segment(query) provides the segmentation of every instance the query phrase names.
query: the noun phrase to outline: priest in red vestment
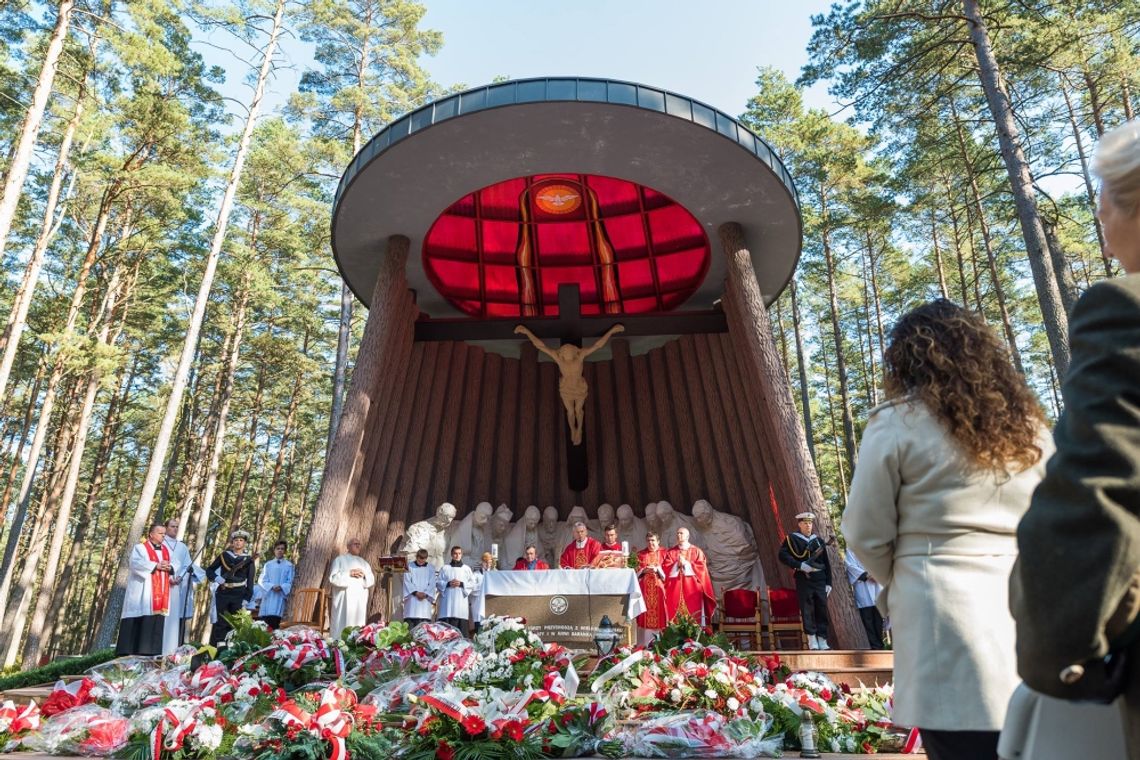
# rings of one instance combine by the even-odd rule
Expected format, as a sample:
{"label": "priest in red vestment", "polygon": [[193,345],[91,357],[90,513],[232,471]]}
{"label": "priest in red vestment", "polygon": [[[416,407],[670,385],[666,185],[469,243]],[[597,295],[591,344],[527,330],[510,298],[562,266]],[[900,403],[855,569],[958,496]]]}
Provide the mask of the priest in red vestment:
{"label": "priest in red vestment", "polygon": [[601,550],[608,551],[622,551],[622,547],[618,540],[617,527],[613,524],[609,524],[604,527],[604,540],[601,544]]}
{"label": "priest in red vestment", "polygon": [[647,610],[637,617],[639,645],[647,645],[654,635],[666,626],[668,619],[666,611],[663,562],[666,554],[660,547],[659,539],[656,533],[651,532],[646,535],[648,547],[637,553],[637,572],[639,584]]}
{"label": "priest in red vestment", "polygon": [[517,559],[516,563],[513,570],[549,570],[549,565],[544,561],[538,558],[537,549],[535,545],[530,545],[525,548],[524,556]]}
{"label": "priest in red vestment", "polygon": [[689,530],[682,527],[676,530],[677,544],[666,552],[662,565],[665,575],[665,601],[669,621],[675,620],[678,615],[687,615],[703,626],[709,625],[716,608],[716,600],[707,566],[706,557],[701,549],[689,543]]}
{"label": "priest in red vestment", "polygon": [[601,550],[600,541],[588,536],[587,527],[584,523],[579,521],[574,524],[573,531],[574,540],[565,548],[561,555],[559,565],[563,569],[577,569],[588,568]]}

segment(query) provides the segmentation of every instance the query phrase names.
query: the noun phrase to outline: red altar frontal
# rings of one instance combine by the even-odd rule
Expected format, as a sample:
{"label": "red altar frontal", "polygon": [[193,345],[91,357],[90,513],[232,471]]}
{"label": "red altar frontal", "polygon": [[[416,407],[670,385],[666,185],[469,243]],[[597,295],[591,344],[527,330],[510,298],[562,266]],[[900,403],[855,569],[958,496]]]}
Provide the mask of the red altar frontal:
{"label": "red altar frontal", "polygon": [[[295,586],[321,586],[329,563],[350,535],[364,539],[366,558],[401,552],[409,525],[430,518],[444,501],[455,505],[460,523],[481,502],[500,505],[518,521],[530,505],[566,520],[577,504],[597,526],[600,504],[631,505],[630,521],[644,531],[645,504],[668,501],[684,522],[693,503],[703,499],[754,533],[757,557],[769,585],[791,585],[775,554],[796,513],[811,511],[823,536],[833,532],[765,309],[792,277],[801,249],[801,220],[792,179],[772,149],[735,119],[692,98],[640,84],[588,78],[545,78],[493,84],[449,96],[396,120],[374,137],[350,163],[337,190],[332,223],[333,254],[348,285],[370,311]],[[847,584],[837,584],[829,605],[840,647],[866,645]],[[388,604],[381,594],[373,594],[374,612]],[[832,567],[841,572],[842,560],[832,547]]]}

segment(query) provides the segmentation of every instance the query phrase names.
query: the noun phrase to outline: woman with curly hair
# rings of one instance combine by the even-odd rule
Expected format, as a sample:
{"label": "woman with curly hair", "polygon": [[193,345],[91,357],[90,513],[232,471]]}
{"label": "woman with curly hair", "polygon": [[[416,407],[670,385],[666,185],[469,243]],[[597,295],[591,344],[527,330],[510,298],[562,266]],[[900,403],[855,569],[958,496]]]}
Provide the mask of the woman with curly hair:
{"label": "woman with curly hair", "polygon": [[893,327],[884,360],[888,401],[870,410],[842,524],[842,532],[869,572],[884,588],[877,605],[891,618],[895,656],[894,722],[920,728],[928,754],[936,760],[994,758],[1007,703],[1017,684],[1014,622],[1008,610],[1008,578],[1017,553],[1016,529],[1052,450],[1040,406],[1022,376],[1014,368],[1004,344],[979,315],[941,299],[909,311]]}

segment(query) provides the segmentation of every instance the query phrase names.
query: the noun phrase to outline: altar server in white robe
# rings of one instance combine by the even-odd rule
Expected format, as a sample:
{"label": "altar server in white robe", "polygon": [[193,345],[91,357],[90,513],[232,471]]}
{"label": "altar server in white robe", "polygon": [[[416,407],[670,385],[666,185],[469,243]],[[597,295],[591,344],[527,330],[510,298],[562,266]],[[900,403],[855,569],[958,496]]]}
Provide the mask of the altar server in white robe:
{"label": "altar server in white robe", "polygon": [[495,568],[494,557],[490,552],[483,552],[481,559],[481,565],[474,570],[474,589],[471,596],[470,620],[473,626],[473,633],[478,633],[481,627],[481,621],[486,616],[485,609],[485,585],[486,574]]}
{"label": "altar server in white robe", "polygon": [[438,615],[439,621],[451,625],[466,635],[466,624],[469,614],[469,598],[475,587],[474,571],[463,563],[463,548],[457,545],[450,548],[451,563],[440,568],[436,584],[441,595]]}
{"label": "altar server in white robe", "polygon": [[133,547],[130,556],[130,568],[116,649],[116,655],[158,655],[162,653],[164,626],[169,609],[171,569],[170,550],[164,545],[165,527],[161,522],[151,526],[147,539]]}
{"label": "altar server in white robe", "polygon": [[331,632],[333,636],[339,638],[344,629],[351,626],[359,627],[366,624],[368,596],[369,591],[375,584],[375,577],[371,567],[360,555],[362,543],[358,538],[351,538],[347,545],[347,553],[339,556],[335,559],[330,570],[329,582],[333,589],[332,597]]}
{"label": "altar server in white robe", "polygon": [[283,540],[278,540],[273,548],[274,558],[262,565],[256,592],[259,597],[259,617],[272,630],[279,628],[285,608],[287,598],[291,592],[294,576],[294,566],[292,562],[284,558],[288,544]]}
{"label": "altar server in white robe", "polygon": [[206,576],[202,568],[194,568],[188,547],[178,538],[180,526],[178,518],[172,518],[166,522],[166,533],[163,542],[170,554],[171,570],[170,607],[164,624],[162,654],[172,654],[184,641],[185,627],[182,619],[193,615],[193,584],[196,578],[200,581]]}
{"label": "altar server in white robe", "polygon": [[433,607],[438,594],[436,586],[437,570],[428,560],[428,551],[422,548],[417,550],[414,561],[408,565],[408,570],[403,576],[403,619],[410,628],[425,622],[430,622],[433,616]]}

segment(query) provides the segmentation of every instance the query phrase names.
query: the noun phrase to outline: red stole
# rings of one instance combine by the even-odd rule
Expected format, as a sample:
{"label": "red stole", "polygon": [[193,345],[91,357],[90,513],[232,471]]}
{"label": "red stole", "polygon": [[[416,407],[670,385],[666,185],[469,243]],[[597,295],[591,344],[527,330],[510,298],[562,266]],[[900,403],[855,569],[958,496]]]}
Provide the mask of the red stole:
{"label": "red stole", "polygon": [[656,572],[648,572],[641,574],[642,569],[661,566],[664,552],[659,549],[655,551],[644,549],[637,553],[638,561],[639,583],[647,610],[637,617],[637,626],[643,629],[658,630],[663,629],[667,624],[664,583]]}
{"label": "red stole", "polygon": [[[151,572],[152,614],[168,615],[170,600],[170,574],[165,571]],[[164,544],[156,549],[149,540],[144,540],[143,545],[151,562],[170,561],[170,552]],[[161,552],[161,559],[158,553]]]}

